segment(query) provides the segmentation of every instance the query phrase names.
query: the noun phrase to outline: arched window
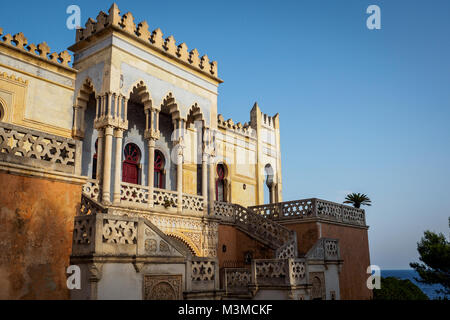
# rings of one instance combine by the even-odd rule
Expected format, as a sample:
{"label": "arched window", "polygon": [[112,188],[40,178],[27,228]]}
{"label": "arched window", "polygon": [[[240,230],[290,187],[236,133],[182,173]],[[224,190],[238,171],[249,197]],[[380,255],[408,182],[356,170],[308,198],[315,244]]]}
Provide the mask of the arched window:
{"label": "arched window", "polygon": [[264,196],[264,200],[266,204],[275,202],[274,199],[273,195],[274,179],[274,172],[272,166],[268,163],[265,167],[265,183],[267,187],[268,188],[265,188]]}
{"label": "arched window", "polygon": [[216,181],[216,200],[222,202],[226,202],[226,182],[225,178],[226,174],[226,168],[224,164],[218,164],[217,167],[217,175],[218,177]]}
{"label": "arched window", "polygon": [[154,187],[157,188],[161,189],[165,189],[165,172],[164,174],[165,160],[164,156],[159,150],[155,150],[154,172]]}
{"label": "arched window", "polygon": [[122,181],[128,183],[135,184],[139,184],[139,176],[140,166],[139,166],[141,158],[141,153],[138,147],[134,144],[131,143],[125,146],[123,167],[122,174]]}
{"label": "arched window", "polygon": [[98,154],[98,138],[95,143],[95,152],[93,156],[93,160],[92,163],[93,167],[92,168],[92,179],[97,179],[97,172]]}
{"label": "arched window", "polygon": [[3,120],[4,114],[5,114],[5,110],[3,105],[0,101],[0,121]]}

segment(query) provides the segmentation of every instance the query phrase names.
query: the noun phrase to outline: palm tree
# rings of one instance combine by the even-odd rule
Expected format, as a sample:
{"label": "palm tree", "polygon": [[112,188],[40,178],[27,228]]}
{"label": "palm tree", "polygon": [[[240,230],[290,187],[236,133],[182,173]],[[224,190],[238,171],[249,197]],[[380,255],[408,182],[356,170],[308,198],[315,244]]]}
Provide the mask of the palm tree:
{"label": "palm tree", "polygon": [[369,197],[365,194],[357,193],[353,193],[348,195],[347,195],[344,202],[346,204],[351,204],[356,208],[360,208],[361,205],[371,206],[371,201]]}

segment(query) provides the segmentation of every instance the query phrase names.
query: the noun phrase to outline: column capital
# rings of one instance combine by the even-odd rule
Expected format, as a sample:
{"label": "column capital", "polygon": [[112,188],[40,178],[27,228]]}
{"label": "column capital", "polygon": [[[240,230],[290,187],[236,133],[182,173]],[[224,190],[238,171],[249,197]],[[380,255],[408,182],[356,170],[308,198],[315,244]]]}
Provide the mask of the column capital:
{"label": "column capital", "polygon": [[121,128],[115,128],[114,131],[114,137],[117,138],[123,138],[123,134],[125,130]]}
{"label": "column capital", "polygon": [[150,140],[155,140],[155,141],[160,139],[160,135],[161,135],[159,130],[154,130],[153,128],[151,129],[146,130],[144,134],[144,138]]}
{"label": "column capital", "polygon": [[104,127],[104,131],[105,135],[111,135],[111,137],[114,133],[114,128],[116,127],[109,125],[108,125]]}
{"label": "column capital", "polygon": [[156,140],[152,138],[150,139],[148,139],[148,147],[151,148],[155,148],[156,144]]}

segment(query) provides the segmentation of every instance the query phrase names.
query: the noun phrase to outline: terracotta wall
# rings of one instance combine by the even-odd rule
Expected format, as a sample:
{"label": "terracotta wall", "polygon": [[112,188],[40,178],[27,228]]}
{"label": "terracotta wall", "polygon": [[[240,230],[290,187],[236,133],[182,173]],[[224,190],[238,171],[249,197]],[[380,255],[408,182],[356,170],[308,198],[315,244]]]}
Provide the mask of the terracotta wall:
{"label": "terracotta wall", "polygon": [[355,300],[368,299],[372,299],[372,291],[367,288],[366,282],[369,276],[366,272],[367,268],[370,264],[369,246],[368,239],[368,233],[366,229],[338,226],[340,225],[326,224],[322,223],[322,237],[339,239],[340,250],[341,258],[344,262],[340,276],[340,284],[341,299],[349,300],[350,299]]}
{"label": "terracotta wall", "polygon": [[344,261],[340,275],[340,289],[341,299],[346,300],[353,300],[370,299],[373,293],[366,287],[366,281],[369,275],[365,272],[370,263],[368,239],[368,233],[366,229],[357,228],[333,224],[310,222],[304,222],[306,223],[288,224],[284,226],[297,232],[299,255],[306,254],[320,237],[320,228],[321,226],[322,238],[328,238],[339,239],[341,257]]}
{"label": "terracotta wall", "polygon": [[[251,251],[253,254],[253,258],[258,259],[268,258],[272,259],[274,256],[274,252],[272,249],[268,248],[259,242],[248,236],[246,234],[232,226],[224,225],[219,225],[219,239],[218,256],[220,269],[224,266],[224,261],[237,261],[244,262],[244,256],[247,251]],[[223,245],[226,245],[226,252],[223,252]]]}
{"label": "terracotta wall", "polygon": [[44,179],[14,175],[0,172],[0,299],[69,299],[69,292],[66,286],[66,269],[69,264],[72,243],[73,221],[81,201],[81,185],[50,181]]}

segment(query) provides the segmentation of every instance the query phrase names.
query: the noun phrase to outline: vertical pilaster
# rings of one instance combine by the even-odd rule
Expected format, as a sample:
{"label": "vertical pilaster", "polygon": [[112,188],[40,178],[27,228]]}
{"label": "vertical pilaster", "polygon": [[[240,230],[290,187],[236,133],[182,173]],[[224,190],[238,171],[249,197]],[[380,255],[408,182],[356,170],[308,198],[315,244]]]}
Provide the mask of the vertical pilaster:
{"label": "vertical pilaster", "polygon": [[104,128],[99,128],[98,131],[98,138],[97,157],[97,163],[96,178],[99,182],[104,180],[103,179],[103,174],[102,176],[103,168],[103,160],[104,132]]}
{"label": "vertical pilaster", "polygon": [[116,204],[120,203],[121,199],[121,174],[122,154],[123,134],[123,130],[117,128],[114,132],[114,136],[116,139],[115,157],[114,180],[114,193],[113,198],[114,204]]}
{"label": "vertical pilaster", "polygon": [[178,200],[178,204],[177,208],[179,213],[183,212],[182,211],[183,189],[183,149],[182,142],[180,141],[177,146],[178,150],[177,151],[177,186]]}
{"label": "vertical pilaster", "polygon": [[208,203],[208,186],[207,182],[208,174],[207,168],[208,158],[208,154],[207,154],[204,152],[203,151],[202,158],[202,195],[204,199],[204,207],[207,211]]}
{"label": "vertical pilaster", "polygon": [[154,165],[155,157],[154,159],[155,151],[155,147],[156,141],[152,138],[151,137],[148,141],[148,152],[149,156],[148,171],[148,180],[149,196],[148,203],[150,207],[153,207],[153,203],[154,183]]}
{"label": "vertical pilaster", "polygon": [[111,126],[106,126],[105,131],[105,143],[104,154],[103,177],[103,182],[102,201],[105,203],[110,203],[111,201],[110,193],[111,181],[111,166],[112,144],[114,128]]}
{"label": "vertical pilaster", "polygon": [[213,158],[210,154],[209,157],[209,182],[208,186],[209,192],[209,197],[210,214],[212,214],[214,209],[215,195],[215,166],[213,162]]}

